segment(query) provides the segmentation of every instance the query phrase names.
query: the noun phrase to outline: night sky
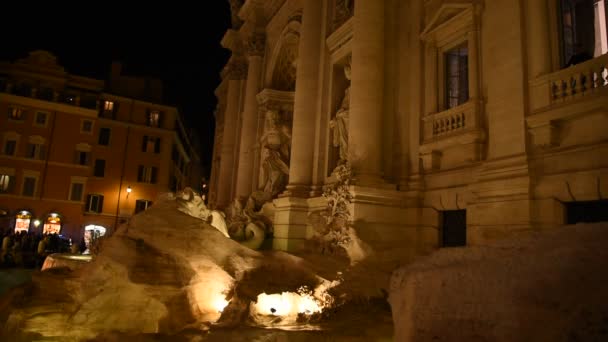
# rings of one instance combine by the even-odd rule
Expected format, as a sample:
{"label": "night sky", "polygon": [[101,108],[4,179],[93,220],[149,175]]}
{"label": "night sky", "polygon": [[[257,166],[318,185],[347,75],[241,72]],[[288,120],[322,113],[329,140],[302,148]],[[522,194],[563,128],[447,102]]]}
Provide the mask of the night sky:
{"label": "night sky", "polygon": [[128,75],[157,77],[164,81],[166,102],[179,108],[188,126],[193,127],[199,134],[202,147],[201,156],[206,175],[209,171],[213,143],[214,121],[213,112],[217,102],[214,93],[215,88],[219,85],[221,69],[229,57],[229,52],[220,46],[221,38],[230,25],[229,4],[227,0],[208,0],[203,2],[174,3],[170,2],[143,2],[145,8],[126,8],[123,3],[92,2],[89,8],[85,8],[83,3],[71,3],[70,7],[59,7],[54,3],[50,8],[42,8],[37,4],[31,3],[36,13],[24,8],[3,10],[2,31],[2,42],[0,48],[0,59],[11,61],[25,57],[29,51],[40,49],[49,51],[58,57],[58,62],[70,73],[107,80],[112,60],[123,61],[123,73]]}

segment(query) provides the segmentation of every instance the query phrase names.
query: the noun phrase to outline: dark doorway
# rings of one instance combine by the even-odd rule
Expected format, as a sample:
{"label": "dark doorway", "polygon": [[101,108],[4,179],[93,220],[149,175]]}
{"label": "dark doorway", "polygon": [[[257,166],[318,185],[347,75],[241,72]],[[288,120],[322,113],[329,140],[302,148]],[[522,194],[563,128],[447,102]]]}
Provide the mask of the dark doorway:
{"label": "dark doorway", "polygon": [[466,246],[466,210],[450,210],[446,211],[442,211],[442,219],[441,242],[442,247],[451,247]]}
{"label": "dark doorway", "polygon": [[569,202],[565,203],[566,209],[566,220],[567,224],[586,223],[591,223],[595,222],[608,221],[608,200],[597,200],[593,201],[585,201]]}

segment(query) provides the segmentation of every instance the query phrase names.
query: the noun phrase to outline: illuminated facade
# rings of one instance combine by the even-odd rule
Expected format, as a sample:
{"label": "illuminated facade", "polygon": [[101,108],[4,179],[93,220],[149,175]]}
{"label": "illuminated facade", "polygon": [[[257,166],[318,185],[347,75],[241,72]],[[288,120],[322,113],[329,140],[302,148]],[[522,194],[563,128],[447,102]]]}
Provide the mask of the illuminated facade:
{"label": "illuminated facade", "polygon": [[[0,154],[0,209],[4,216],[2,229],[21,229],[40,232],[57,232],[74,239],[82,238],[86,226],[101,227],[111,232],[120,222],[152,204],[159,192],[168,191],[171,187],[190,185],[192,169],[198,169],[198,155],[183,133],[178,133],[178,127],[183,127],[176,108],[162,104],[162,84],[158,81],[121,75],[120,64],[113,64],[108,82],[69,74],[58,64],[54,56],[44,51],[34,51],[26,58],[13,63],[0,63],[0,130],[2,150]],[[174,185],[176,176],[181,183]]]}
{"label": "illuminated facade", "polygon": [[[211,204],[223,209],[236,198],[243,199],[267,186],[269,153],[281,142],[270,143],[264,138],[278,127],[289,136],[288,181],[272,202],[275,249],[295,249],[313,233],[308,215],[324,207],[323,186],[334,181],[331,171],[348,159],[355,176],[350,217],[360,236],[379,250],[413,253],[441,246],[476,244],[520,230],[533,229],[568,222],[573,204],[593,201],[592,206],[608,197],[608,118],[606,5],[604,0],[491,0],[328,0],[230,1],[234,27],[226,32],[222,44],[233,52],[216,93],[219,99],[210,194]],[[268,112],[276,113],[273,125],[266,122]]]}

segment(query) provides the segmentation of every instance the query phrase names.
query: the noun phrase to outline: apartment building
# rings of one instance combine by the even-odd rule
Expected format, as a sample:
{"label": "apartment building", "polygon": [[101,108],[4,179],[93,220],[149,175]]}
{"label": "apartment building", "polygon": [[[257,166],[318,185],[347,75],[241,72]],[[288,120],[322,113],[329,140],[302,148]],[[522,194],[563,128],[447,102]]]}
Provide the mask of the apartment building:
{"label": "apartment building", "polygon": [[[27,57],[12,63],[8,62],[0,63],[0,210],[2,229],[26,230],[44,233],[58,233],[73,239],[80,239],[86,231],[101,234],[113,231],[117,225],[127,220],[132,215],[149,207],[160,193],[188,185],[192,180],[182,176],[191,169],[197,169],[198,154],[189,144],[186,149],[177,128],[183,127],[177,108],[163,104],[161,81],[122,75],[120,63],[113,64],[107,81],[72,75],[59,65],[55,56],[45,51],[33,51]],[[179,184],[172,184],[180,159],[182,164]],[[177,159],[174,152],[179,151]]]}

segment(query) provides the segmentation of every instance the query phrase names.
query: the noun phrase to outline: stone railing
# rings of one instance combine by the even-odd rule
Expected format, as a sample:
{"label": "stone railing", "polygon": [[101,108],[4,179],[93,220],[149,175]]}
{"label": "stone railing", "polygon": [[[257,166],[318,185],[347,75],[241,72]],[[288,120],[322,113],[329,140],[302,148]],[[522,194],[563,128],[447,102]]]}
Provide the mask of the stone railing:
{"label": "stone railing", "polygon": [[608,88],[608,53],[604,55],[570,67],[565,68],[556,72],[539,77],[531,82],[531,106],[533,111],[547,106],[561,103],[584,97],[599,92],[600,90]]}
{"label": "stone railing", "polygon": [[478,127],[477,118],[476,101],[469,101],[469,102],[454,108],[441,112],[429,115],[423,118],[424,124],[424,139],[425,141],[434,139],[442,136],[449,135]]}
{"label": "stone railing", "polygon": [[608,54],[596,58],[588,61],[562,70],[550,75],[551,95],[553,101],[561,101],[570,99],[587,94],[592,93],[600,88],[605,87],[608,83],[606,78],[608,63]]}

